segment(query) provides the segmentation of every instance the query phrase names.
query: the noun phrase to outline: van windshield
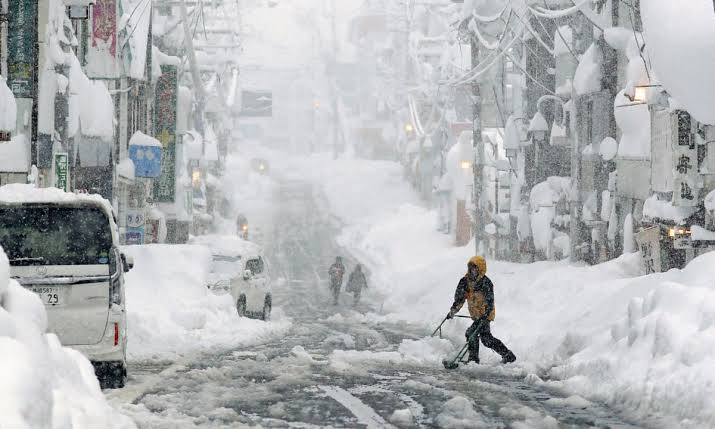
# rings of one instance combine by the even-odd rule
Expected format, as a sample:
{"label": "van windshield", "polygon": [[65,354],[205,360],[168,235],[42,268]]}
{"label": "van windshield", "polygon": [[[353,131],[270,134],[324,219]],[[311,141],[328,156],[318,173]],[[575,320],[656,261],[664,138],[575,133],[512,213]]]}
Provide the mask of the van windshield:
{"label": "van windshield", "polygon": [[75,265],[108,264],[112,243],[111,231],[107,216],[100,208],[90,207],[60,207],[39,205],[37,206],[0,207],[0,244],[10,260],[11,265]]}

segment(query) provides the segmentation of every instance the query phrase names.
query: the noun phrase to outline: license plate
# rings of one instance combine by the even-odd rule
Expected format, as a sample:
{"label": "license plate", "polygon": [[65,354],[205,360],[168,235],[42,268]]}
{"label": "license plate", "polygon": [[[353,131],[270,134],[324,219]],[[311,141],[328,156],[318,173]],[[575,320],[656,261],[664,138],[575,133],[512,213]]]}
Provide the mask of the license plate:
{"label": "license plate", "polygon": [[61,292],[59,287],[43,286],[35,286],[30,289],[37,294],[46,306],[60,306],[64,304],[63,296]]}

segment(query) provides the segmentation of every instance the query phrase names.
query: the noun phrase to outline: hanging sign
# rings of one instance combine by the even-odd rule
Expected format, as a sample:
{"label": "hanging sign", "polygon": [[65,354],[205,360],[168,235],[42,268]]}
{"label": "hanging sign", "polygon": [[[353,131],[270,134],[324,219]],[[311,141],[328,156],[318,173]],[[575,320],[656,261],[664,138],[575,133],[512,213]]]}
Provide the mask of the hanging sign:
{"label": "hanging sign", "polygon": [[155,137],[161,142],[163,151],[161,159],[161,174],[154,182],[154,200],[158,202],[175,202],[176,138],[178,78],[177,66],[161,65],[162,74],[156,85],[156,114],[154,131]]}
{"label": "hanging sign", "polygon": [[32,98],[36,90],[35,77],[37,61],[38,26],[37,27],[38,5],[38,0],[13,0],[8,3],[7,63],[8,85],[16,98]]}
{"label": "hanging sign", "polygon": [[143,210],[127,210],[125,242],[129,245],[139,245],[144,244],[145,232],[145,215]]}
{"label": "hanging sign", "polygon": [[91,21],[90,41],[87,50],[87,64],[85,68],[85,73],[89,78],[104,79],[112,79],[119,78],[119,64],[117,54],[117,18],[118,14],[117,5],[117,0],[96,0],[92,8]]}
{"label": "hanging sign", "polygon": [[65,191],[69,191],[69,180],[68,157],[68,153],[55,153],[54,156],[53,168],[54,172],[53,177],[54,181],[53,186],[57,188],[61,189]]}
{"label": "hanging sign", "polygon": [[686,112],[682,111],[677,111],[677,142],[674,146],[673,155],[673,205],[680,207],[693,207],[697,206],[699,202],[698,173],[698,163],[697,150],[694,137],[692,131],[690,115]]}

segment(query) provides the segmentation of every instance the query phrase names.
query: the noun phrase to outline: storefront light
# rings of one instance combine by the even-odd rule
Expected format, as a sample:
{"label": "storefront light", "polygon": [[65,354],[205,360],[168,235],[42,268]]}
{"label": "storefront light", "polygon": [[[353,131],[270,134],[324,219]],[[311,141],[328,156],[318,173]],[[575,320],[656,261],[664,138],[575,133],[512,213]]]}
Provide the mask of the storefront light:
{"label": "storefront light", "polygon": [[668,236],[671,238],[677,238],[690,235],[691,233],[692,232],[688,229],[683,227],[670,227],[668,230]]}
{"label": "storefront light", "polygon": [[192,184],[194,187],[198,187],[200,186],[201,178],[201,174],[200,170],[193,170],[192,173]]}
{"label": "storefront light", "polygon": [[462,169],[466,170],[470,169],[472,165],[471,162],[464,160],[466,161],[461,161],[460,166]]}

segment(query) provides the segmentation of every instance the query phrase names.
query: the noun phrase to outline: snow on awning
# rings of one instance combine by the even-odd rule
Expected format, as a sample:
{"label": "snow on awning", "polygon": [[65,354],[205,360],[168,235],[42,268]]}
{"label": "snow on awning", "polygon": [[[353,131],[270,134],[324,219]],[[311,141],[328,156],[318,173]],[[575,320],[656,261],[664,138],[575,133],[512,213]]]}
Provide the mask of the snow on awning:
{"label": "snow on awning", "polygon": [[149,136],[145,134],[140,131],[136,131],[132,136],[129,142],[129,145],[145,146],[162,147],[162,145],[160,141],[153,137]]}
{"label": "snow on awning", "polygon": [[119,177],[124,179],[131,180],[135,180],[135,169],[134,164],[132,160],[128,158],[123,158],[119,163],[116,168],[117,173]]}
{"label": "snow on awning", "polygon": [[152,82],[156,82],[161,75],[162,74],[161,69],[161,65],[170,65],[178,67],[182,66],[181,65],[181,60],[179,57],[173,56],[166,54],[156,47],[156,46],[152,46]]}
{"label": "snow on awning", "polygon": [[9,142],[0,142],[0,172],[5,173],[27,173],[30,165],[30,149],[29,142],[23,133],[16,136],[13,136]]}
{"label": "snow on awning", "polygon": [[696,212],[697,208],[693,207],[677,207],[673,205],[671,201],[661,200],[658,199],[657,195],[653,195],[645,200],[643,208],[643,215],[646,219],[653,220],[657,219],[664,220],[669,220],[677,224],[682,224],[685,220]]}
{"label": "snow on awning", "polygon": [[580,95],[597,92],[601,90],[602,69],[601,71],[602,55],[600,48],[594,42],[583,55],[580,60],[575,73],[573,82],[574,90]]}
{"label": "snow on awning", "polygon": [[120,45],[125,52],[124,59],[125,62],[124,67],[129,77],[140,80],[146,80],[147,49],[149,42],[149,30],[151,19],[152,0],[120,0],[120,8],[122,15],[118,27],[120,36]]}
{"label": "snow on awning", "polygon": [[0,130],[10,132],[14,131],[16,127],[16,122],[17,108],[16,101],[12,92],[7,85],[5,77],[0,76]]}
{"label": "snow on awning", "polygon": [[71,62],[69,84],[70,93],[69,108],[69,123],[68,129],[70,137],[79,134],[85,136],[96,137],[111,141],[114,134],[114,105],[111,95],[102,81],[90,80],[84,73],[76,56],[72,55]]}
{"label": "snow on awning", "polygon": [[184,148],[185,158],[191,160],[200,160],[203,156],[203,139],[199,133],[195,131],[191,130],[186,133],[183,140]]}

